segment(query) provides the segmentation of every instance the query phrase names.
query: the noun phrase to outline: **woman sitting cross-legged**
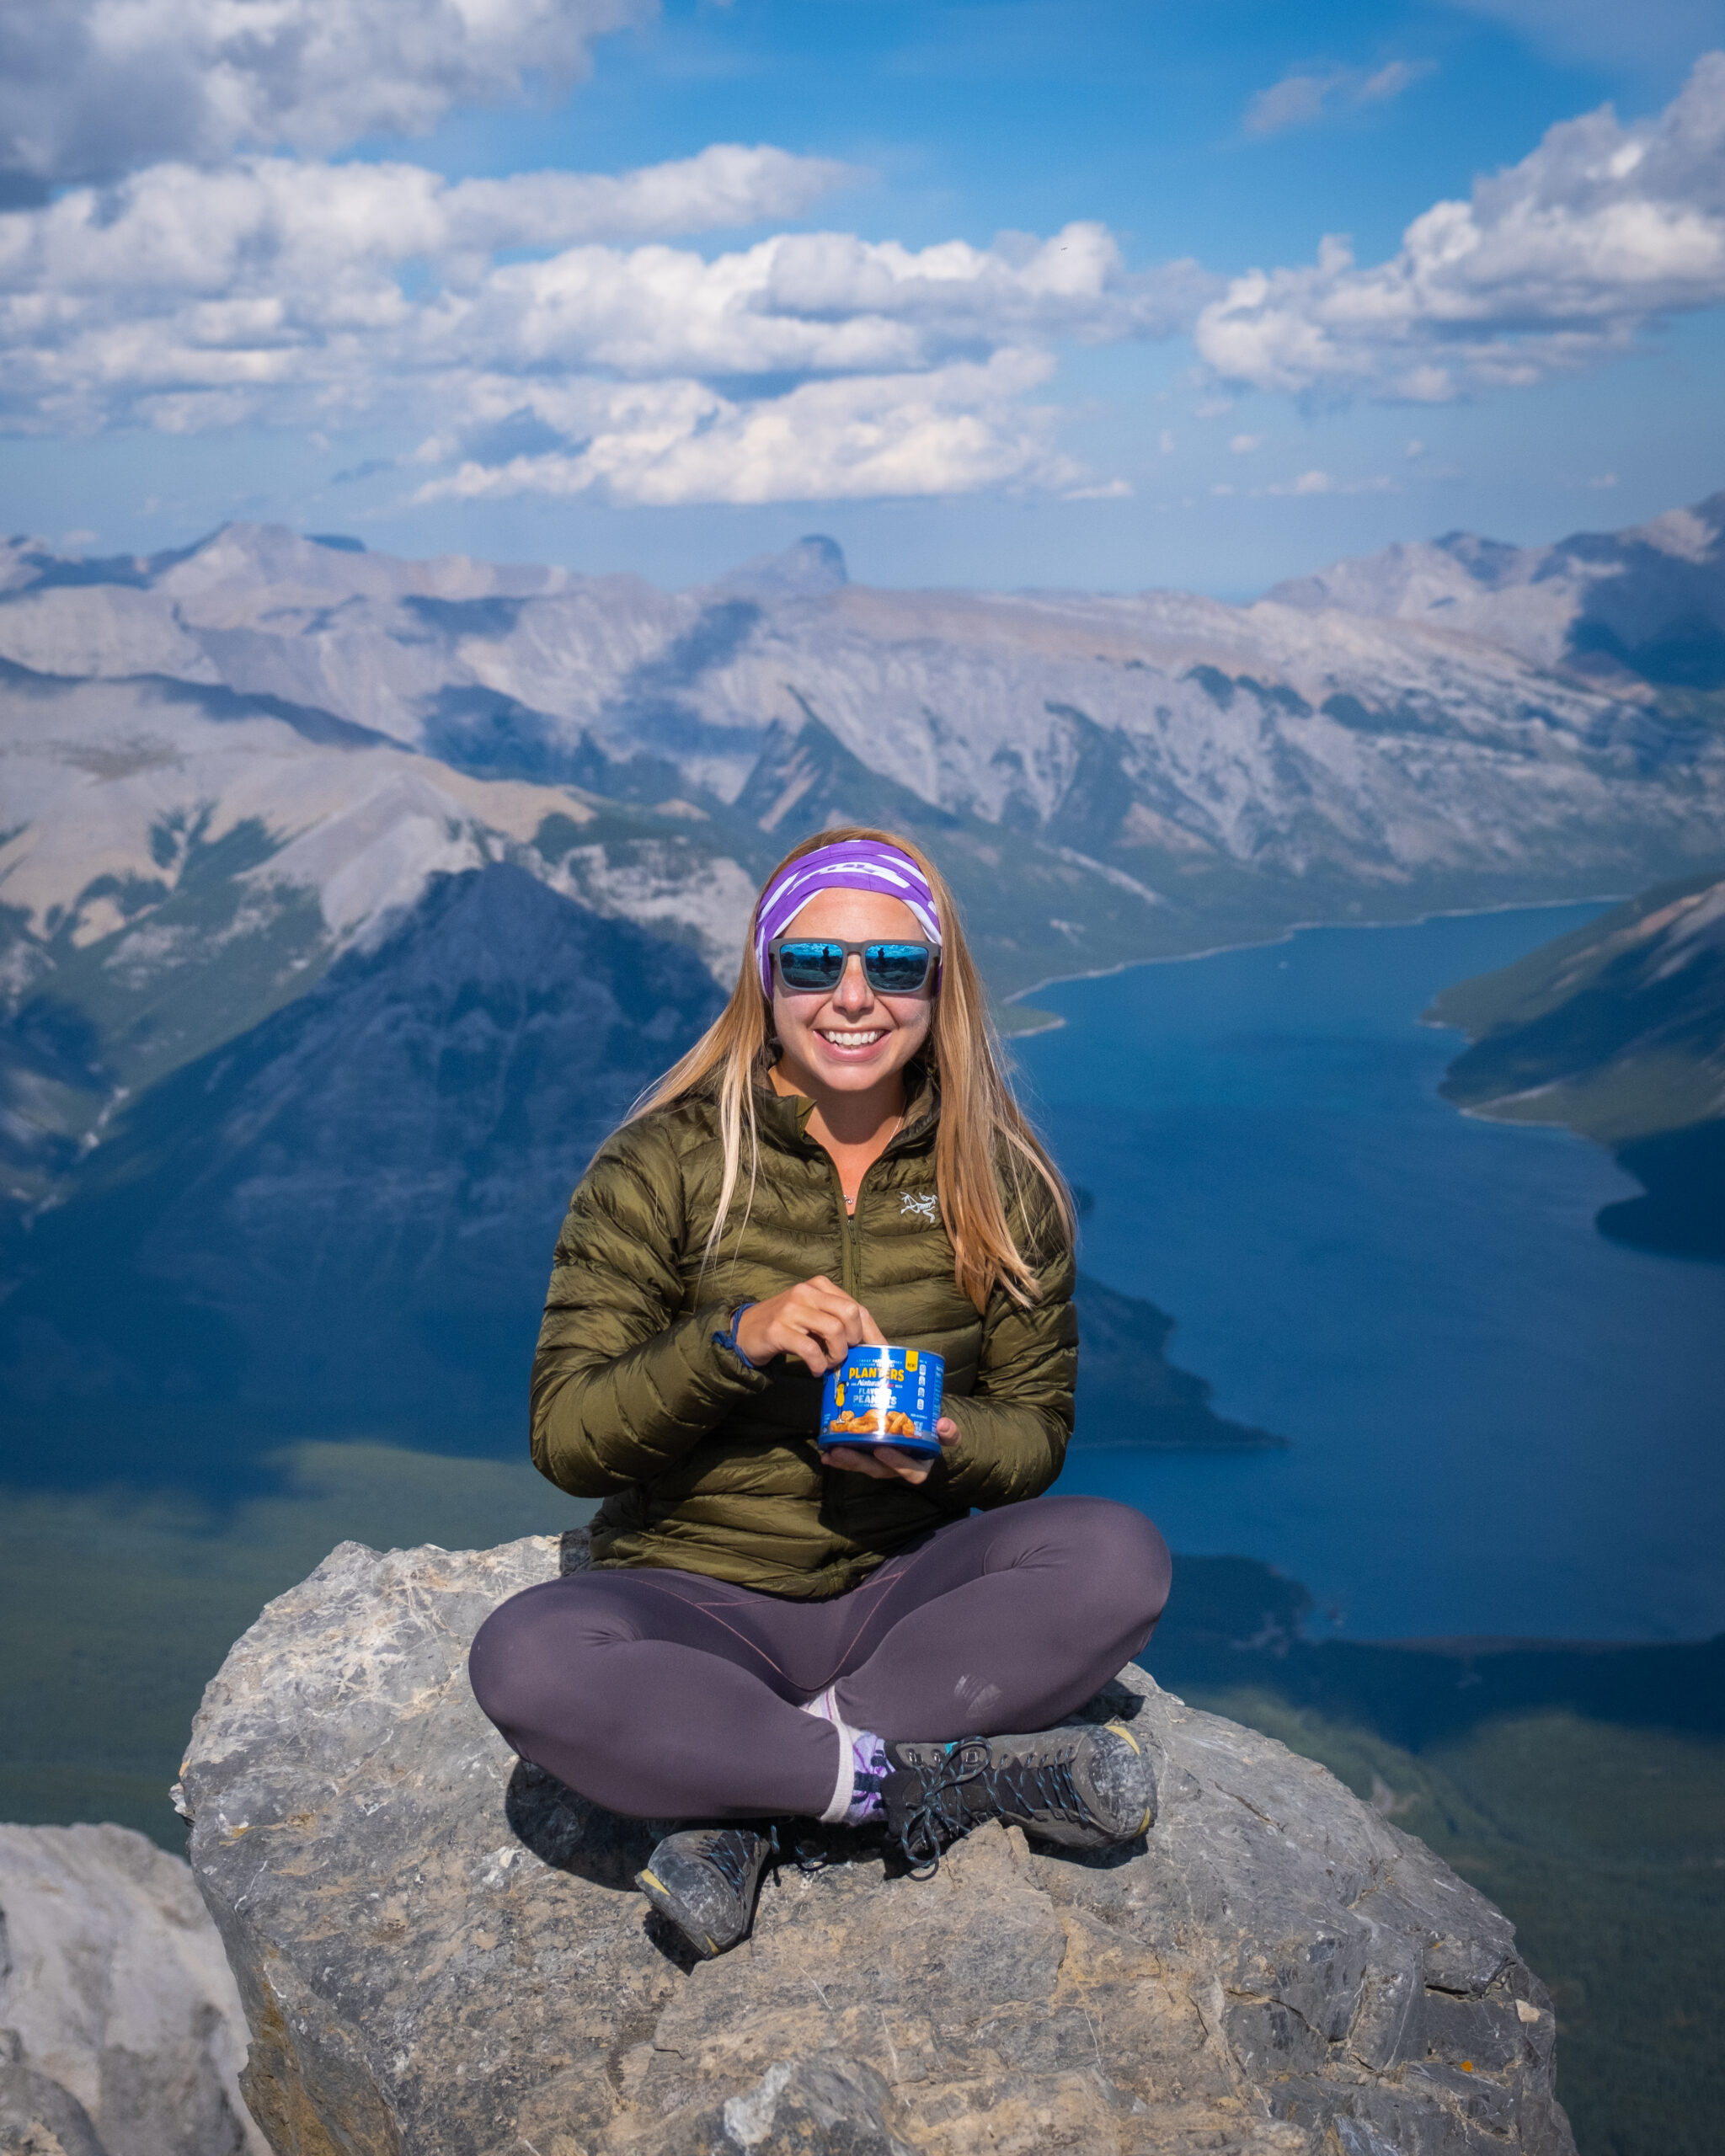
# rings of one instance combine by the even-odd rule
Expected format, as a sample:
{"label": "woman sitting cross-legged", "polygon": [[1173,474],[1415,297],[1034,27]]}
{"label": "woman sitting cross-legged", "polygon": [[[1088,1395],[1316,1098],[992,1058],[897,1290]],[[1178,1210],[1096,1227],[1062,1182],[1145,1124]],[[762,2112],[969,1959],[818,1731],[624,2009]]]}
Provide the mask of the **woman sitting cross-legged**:
{"label": "woman sitting cross-legged", "polygon": [[[515,1752],[623,1815],[697,1822],[661,1840],[638,1883],[702,1954],[720,1951],[745,1934],[770,1842],[763,1824],[790,1815],[885,1829],[917,1864],[985,1817],[1081,1849],[1132,1840],[1151,1823],[1156,1796],[1147,1764],[1128,1728],[1062,1723],[1150,1639],[1170,1584],[1167,1546],[1142,1514],[1102,1499],[1049,1497],[1071,1429],[1076,1355],[1071,1212],[1065,1188],[1007,1086],[950,891],[932,864],[905,841],[862,829],[825,835],[788,856],[757,900],[740,979],[722,1016],[598,1153],[574,1193],[558,1247],[531,1384],[533,1459],[565,1491],[605,1499],[593,1525],[593,1569],[526,1589],[488,1618],[471,1651],[474,1693]],[[854,1346],[880,1342],[946,1358],[938,1455],[819,1440],[822,1381]]]}

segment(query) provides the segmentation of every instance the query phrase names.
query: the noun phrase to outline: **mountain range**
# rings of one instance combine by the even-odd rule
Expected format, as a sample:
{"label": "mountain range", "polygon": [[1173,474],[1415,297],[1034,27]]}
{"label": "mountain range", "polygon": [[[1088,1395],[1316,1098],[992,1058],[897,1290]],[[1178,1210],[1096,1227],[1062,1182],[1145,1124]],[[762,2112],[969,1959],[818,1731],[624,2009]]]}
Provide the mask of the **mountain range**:
{"label": "mountain range", "polygon": [[1457,531],[1430,543],[1402,543],[1275,586],[1268,597],[1313,613],[1343,609],[1378,617],[1438,626],[1488,642],[1537,664],[1633,694],[1642,685],[1706,693],[1725,688],[1725,563],[1718,545],[1725,505],[1723,492],[1695,506],[1668,512],[1644,526],[1613,534],[1579,533],[1545,547],[1517,547]]}
{"label": "mountain range", "polygon": [[[228,1402],[279,1436],[329,1422],[469,1432],[515,1390],[557,1213],[597,1136],[705,1022],[734,973],[752,889],[793,838],[842,817],[890,823],[927,843],[953,878],[1004,1019],[1039,979],[1275,934],[1297,921],[1373,919],[1629,888],[1725,862],[1725,495],[1632,531],[1521,550],[1459,536],[1337,567],[1242,607],[1181,594],[885,592],[852,585],[837,547],[818,537],[686,593],[554,568],[388,559],[346,538],[239,525],[157,557],[77,559],[24,539],[0,547],[0,1385],[31,1421],[126,1453],[124,1403],[152,1404],[154,1443],[188,1443],[195,1403]],[[1160,1357],[1166,1317],[1105,1309],[1093,1291],[1098,1365]],[[1169,1395],[1168,1441],[1263,1442]]]}

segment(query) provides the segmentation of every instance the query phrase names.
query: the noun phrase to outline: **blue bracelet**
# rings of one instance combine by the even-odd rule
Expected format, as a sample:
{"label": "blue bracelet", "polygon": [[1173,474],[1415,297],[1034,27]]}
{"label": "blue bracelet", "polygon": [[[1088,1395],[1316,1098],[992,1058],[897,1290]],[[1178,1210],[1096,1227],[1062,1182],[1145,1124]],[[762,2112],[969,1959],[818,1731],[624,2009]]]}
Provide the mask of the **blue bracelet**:
{"label": "blue bracelet", "polygon": [[747,1310],[755,1306],[754,1300],[738,1305],[732,1314],[729,1332],[715,1332],[711,1336],[713,1344],[719,1348],[728,1350],[746,1368],[752,1370],[757,1368],[742,1352],[737,1337],[738,1326],[741,1317]]}

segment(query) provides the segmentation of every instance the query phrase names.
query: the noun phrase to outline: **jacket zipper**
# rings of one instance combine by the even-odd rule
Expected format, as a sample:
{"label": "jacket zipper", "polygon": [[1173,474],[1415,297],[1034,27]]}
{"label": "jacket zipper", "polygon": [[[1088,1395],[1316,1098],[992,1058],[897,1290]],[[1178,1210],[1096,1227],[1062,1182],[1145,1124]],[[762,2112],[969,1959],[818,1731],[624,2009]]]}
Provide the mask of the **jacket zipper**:
{"label": "jacket zipper", "polygon": [[[853,1213],[846,1207],[842,1182],[836,1164],[828,1155],[828,1164],[836,1194],[841,1237],[841,1285],[852,1299],[860,1300],[860,1241],[856,1233]],[[871,1173],[889,1155],[884,1152],[866,1169],[859,1180],[855,1203],[859,1207]]]}
{"label": "jacket zipper", "polygon": [[[828,1155],[829,1168],[836,1196],[841,1240],[841,1284],[846,1293],[854,1299],[858,1299],[859,1273],[853,1219],[846,1206],[841,1178],[836,1164]],[[868,1178],[866,1171],[858,1187],[857,1202],[860,1205],[862,1186]]]}

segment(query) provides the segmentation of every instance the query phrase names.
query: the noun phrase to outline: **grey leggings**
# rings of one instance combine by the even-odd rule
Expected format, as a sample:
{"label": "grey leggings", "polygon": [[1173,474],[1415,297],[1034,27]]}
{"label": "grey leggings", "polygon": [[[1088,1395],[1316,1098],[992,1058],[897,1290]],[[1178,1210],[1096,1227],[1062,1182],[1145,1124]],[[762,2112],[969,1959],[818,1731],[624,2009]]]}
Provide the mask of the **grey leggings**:
{"label": "grey leggings", "polygon": [[833,1798],[841,1759],[834,1726],[797,1709],[830,1684],[843,1721],[889,1739],[936,1739],[1045,1728],[1076,1707],[1146,1644],[1167,1596],[1172,1566],[1162,1536],[1140,1513],[1104,1499],[1053,1496],[952,1523],[884,1564],[857,1588],[823,1601],[790,1600],[685,1572],[638,1567],[583,1572],[534,1586],[499,1607],[480,1628],[470,1655],[470,1676],[478,1703],[518,1753],[614,1812],[655,1818],[820,1816]]}

